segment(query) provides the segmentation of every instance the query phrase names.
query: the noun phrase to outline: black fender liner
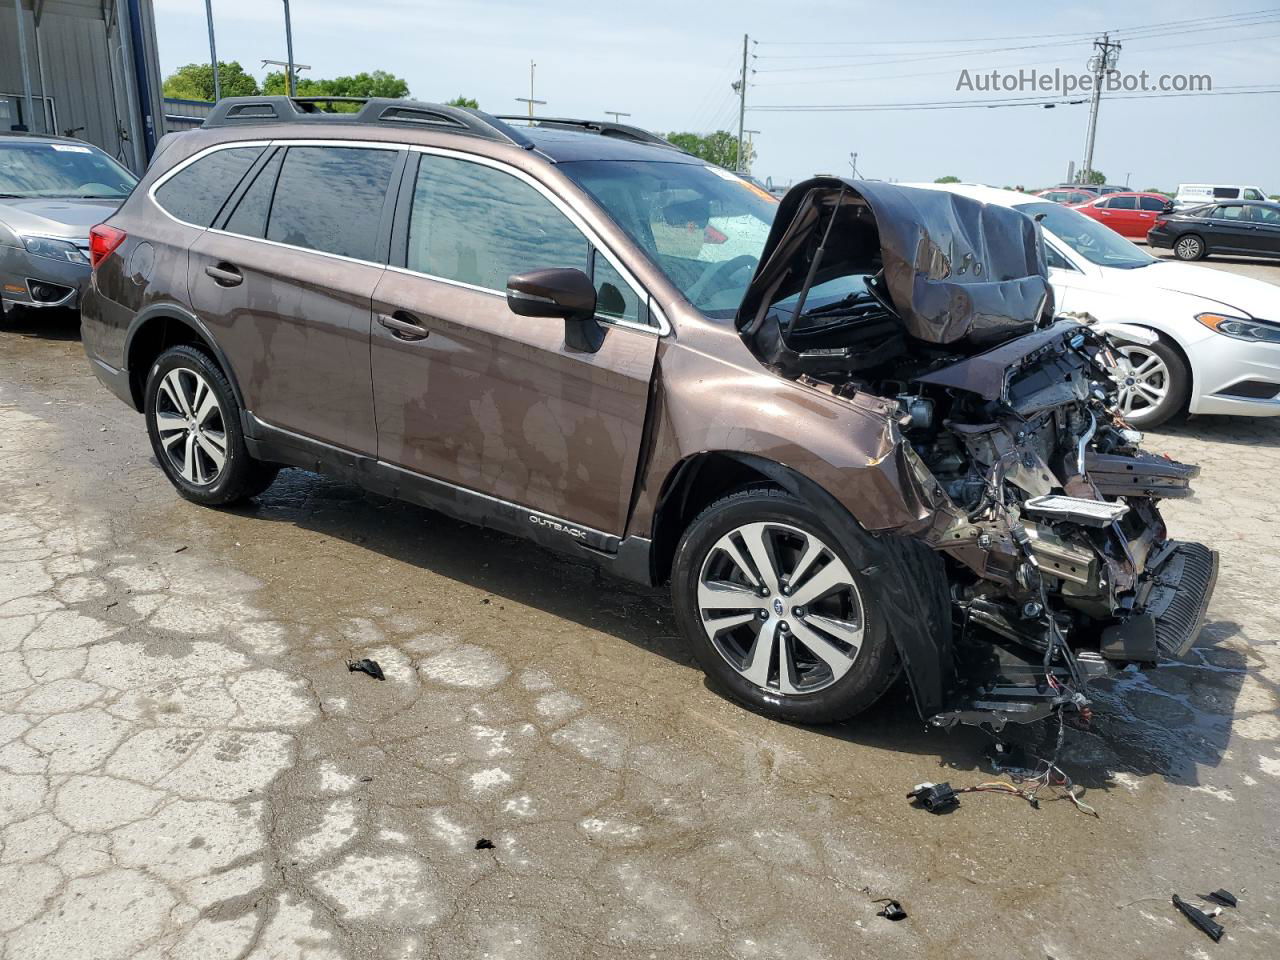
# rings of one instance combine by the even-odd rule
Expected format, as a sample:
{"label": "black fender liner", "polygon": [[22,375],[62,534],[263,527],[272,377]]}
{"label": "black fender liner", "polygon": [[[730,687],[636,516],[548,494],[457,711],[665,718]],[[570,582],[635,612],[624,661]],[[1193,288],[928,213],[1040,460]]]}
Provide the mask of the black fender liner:
{"label": "black fender liner", "polygon": [[944,709],[946,694],[954,682],[955,672],[952,638],[951,603],[943,558],[922,543],[910,537],[891,534],[874,534],[866,531],[841,503],[818,484],[781,463],[743,453],[725,453],[816,508],[853,556],[856,566],[874,583],[876,600],[884,613],[921,718],[926,720]]}
{"label": "black fender liner", "polygon": [[[178,323],[186,327],[201,340],[225,374],[230,384],[237,403],[242,411],[246,409],[243,396],[234,370],[209,329],[197,315],[176,302],[160,302],[150,305],[138,312],[130,322],[125,338],[124,349],[124,368],[132,384],[134,373],[145,379],[146,371],[134,371],[129,362],[137,335],[153,321]],[[140,396],[135,396],[135,406],[141,411]]]}

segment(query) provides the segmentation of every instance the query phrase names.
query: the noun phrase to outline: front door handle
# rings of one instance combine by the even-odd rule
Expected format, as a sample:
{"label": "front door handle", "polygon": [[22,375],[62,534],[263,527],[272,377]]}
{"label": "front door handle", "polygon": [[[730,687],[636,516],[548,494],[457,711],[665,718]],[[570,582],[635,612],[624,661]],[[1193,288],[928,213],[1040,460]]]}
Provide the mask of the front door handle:
{"label": "front door handle", "polygon": [[204,268],[206,274],[221,286],[228,287],[237,286],[243,282],[243,276],[237,268],[227,263],[222,263],[216,266],[209,265]]}
{"label": "front door handle", "polygon": [[405,311],[397,311],[393,314],[377,313],[377,321],[399,339],[407,341],[417,341],[425,339],[429,336],[429,332],[416,317]]}

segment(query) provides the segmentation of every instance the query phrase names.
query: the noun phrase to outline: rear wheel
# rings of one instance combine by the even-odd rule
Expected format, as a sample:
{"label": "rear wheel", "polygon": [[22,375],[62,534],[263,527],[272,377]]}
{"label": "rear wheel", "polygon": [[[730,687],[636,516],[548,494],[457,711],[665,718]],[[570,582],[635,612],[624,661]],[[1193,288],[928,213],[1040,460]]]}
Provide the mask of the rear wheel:
{"label": "rear wheel", "polygon": [[1119,389],[1117,404],[1123,417],[1135,426],[1149,428],[1164,423],[1181,410],[1186,403],[1190,387],[1190,375],[1185,362],[1177,350],[1162,339],[1151,345],[1123,344],[1118,347],[1119,363],[1115,371],[1115,378]]}
{"label": "rear wheel", "polygon": [[1207,252],[1207,248],[1202,238],[1195,234],[1185,234],[1177,239],[1174,243],[1174,253],[1177,258],[1184,261],[1195,261],[1203,258]]}
{"label": "rear wheel", "polygon": [[777,488],[756,488],[735,492],[709,506],[691,523],[676,552],[672,584],[675,615],[702,668],[717,685],[741,702],[777,718],[808,723],[829,723],[849,718],[873,704],[896,678],[900,665],[874,593],[840,538],[827,530],[818,513],[802,501]]}
{"label": "rear wheel", "polygon": [[236,398],[223,372],[205,352],[190,345],[176,345],[160,355],[150,369],[145,390],[145,416],[154,454],[166,474],[183,498],[212,507],[232,504],[262,492],[274,481],[278,468],[252,459],[245,447]]}

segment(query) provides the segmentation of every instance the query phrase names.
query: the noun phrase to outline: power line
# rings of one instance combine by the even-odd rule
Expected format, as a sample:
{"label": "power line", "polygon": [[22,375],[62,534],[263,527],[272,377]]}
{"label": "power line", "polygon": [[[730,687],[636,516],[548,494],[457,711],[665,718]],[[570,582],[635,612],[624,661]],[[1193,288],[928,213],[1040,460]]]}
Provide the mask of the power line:
{"label": "power line", "polygon": [[[864,75],[856,77],[842,77],[811,80],[781,81],[755,81],[753,87],[775,87],[809,85],[832,85],[836,84],[945,75],[954,75],[956,69],[952,68],[938,70],[885,75]],[[1009,70],[1024,67],[1053,66],[1061,64],[1062,57],[1051,60],[985,65],[982,70]],[[1218,45],[1222,43],[1220,39],[1178,44],[1171,44],[1160,47],[1159,52],[1211,45]],[[1251,43],[1280,37],[1280,32],[1238,39],[1237,43]],[[881,66],[875,63],[867,66]]]}
{"label": "power line", "polygon": [[[1075,36],[1087,39],[1095,34],[1091,31],[1011,35],[991,37],[894,40],[797,41],[758,41],[760,45],[777,46],[820,46],[851,45],[858,46],[980,42],[1003,42],[1013,40],[1058,38]],[[1261,14],[1280,12],[1280,8],[1263,8],[1263,9],[1156,23],[1114,28],[1111,32],[1118,33],[1141,30],[1250,17]]]}
{"label": "power line", "polygon": [[[996,53],[1077,45],[1083,39],[1077,39],[985,48],[932,52],[922,55],[911,55],[909,51],[895,51],[890,53],[865,55],[848,62],[792,67],[757,68],[752,73],[777,73],[814,72],[872,66],[886,66],[904,63],[917,63],[965,57],[984,56]],[[1252,27],[1280,22],[1280,9],[1266,16],[1245,22],[1162,31],[1134,33],[1123,37],[1125,42]],[[870,61],[870,57],[896,57],[902,59]]]}
{"label": "power line", "polygon": [[[1029,96],[987,99],[859,104],[793,104],[748,106],[747,110],[757,112],[868,112],[896,110],[992,109],[1001,107],[1079,105],[1087,103],[1089,98],[1049,98]],[[1236,85],[1211,91],[1127,94],[1109,96],[1108,100],[1153,99],[1175,97],[1251,95],[1280,93],[1280,84],[1257,84],[1253,85]]]}

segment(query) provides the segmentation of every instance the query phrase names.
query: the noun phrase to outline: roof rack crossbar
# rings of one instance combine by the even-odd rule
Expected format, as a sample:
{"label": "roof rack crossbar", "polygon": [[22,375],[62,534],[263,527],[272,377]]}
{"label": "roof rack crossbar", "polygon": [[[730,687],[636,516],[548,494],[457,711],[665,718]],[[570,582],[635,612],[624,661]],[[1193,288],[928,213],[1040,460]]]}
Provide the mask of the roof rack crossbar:
{"label": "roof rack crossbar", "polygon": [[[534,144],[528,137],[499,119],[474,109],[395,98],[329,97],[291,97],[280,95],[225,98],[217,102],[201,126],[207,128],[247,124],[272,124],[334,122],[358,124],[410,124],[447,129],[451,131],[514,144],[525,149],[533,149]],[[360,108],[353,111],[332,111],[317,108],[329,103],[358,104]]]}
{"label": "roof rack crossbar", "polygon": [[662,146],[677,150],[681,149],[666,139],[640,127],[613,122],[561,117],[548,117],[513,115],[496,115],[494,119],[502,121],[524,121],[531,125],[550,128],[579,129],[597,133],[603,136]]}

